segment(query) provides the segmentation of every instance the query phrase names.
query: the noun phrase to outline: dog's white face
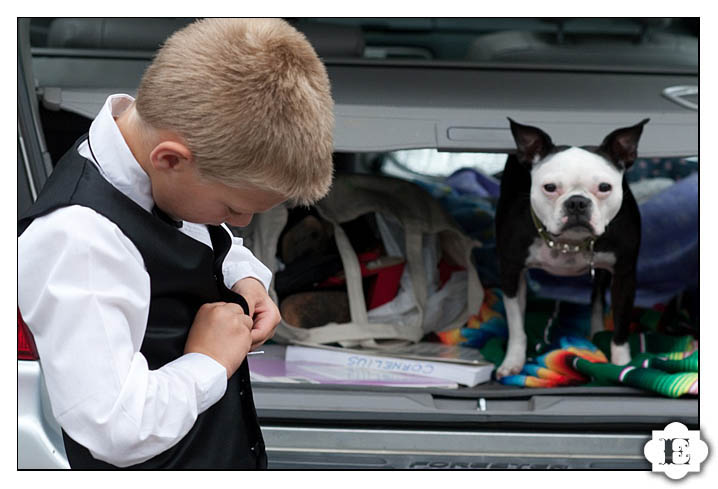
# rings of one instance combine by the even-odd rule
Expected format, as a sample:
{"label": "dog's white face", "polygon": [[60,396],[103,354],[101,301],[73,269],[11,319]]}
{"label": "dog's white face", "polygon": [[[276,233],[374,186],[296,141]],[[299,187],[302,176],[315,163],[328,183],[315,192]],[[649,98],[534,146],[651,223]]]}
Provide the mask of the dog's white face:
{"label": "dog's white face", "polygon": [[545,158],[532,166],[530,199],[532,207],[537,216],[551,234],[558,236],[568,234],[578,236],[586,234],[602,235],[610,221],[615,217],[621,208],[623,196],[622,187],[623,172],[599,154],[576,147],[571,147],[565,150],[550,154]]}

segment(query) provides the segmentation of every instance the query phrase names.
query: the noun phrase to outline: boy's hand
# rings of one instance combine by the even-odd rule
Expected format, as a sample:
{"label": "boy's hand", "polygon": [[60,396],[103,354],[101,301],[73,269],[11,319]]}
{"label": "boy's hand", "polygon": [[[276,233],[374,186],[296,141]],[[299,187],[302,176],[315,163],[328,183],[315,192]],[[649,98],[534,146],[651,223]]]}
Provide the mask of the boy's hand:
{"label": "boy's hand", "polygon": [[246,356],[252,344],[252,319],[243,313],[242,307],[233,303],[217,302],[204,304],[198,311],[193,322],[185,347],[184,353],[201,353],[209,356],[224,366],[227,371],[227,378],[231,377],[241,364]]}
{"label": "boy's hand", "polygon": [[256,349],[274,336],[275,329],[281,318],[279,309],[269,296],[263,284],[255,278],[248,277],[235,283],[232,290],[243,296],[249,305],[250,316],[253,320],[253,326],[251,331],[252,343],[250,351]]}

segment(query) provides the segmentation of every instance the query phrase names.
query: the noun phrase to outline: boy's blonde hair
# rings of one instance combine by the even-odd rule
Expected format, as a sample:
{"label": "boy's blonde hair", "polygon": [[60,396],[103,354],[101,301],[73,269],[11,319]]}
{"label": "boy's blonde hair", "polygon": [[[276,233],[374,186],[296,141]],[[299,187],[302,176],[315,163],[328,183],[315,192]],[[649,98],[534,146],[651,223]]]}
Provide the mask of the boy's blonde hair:
{"label": "boy's blonde hair", "polygon": [[173,34],[164,44],[143,76],[136,99],[136,109],[143,121],[154,128],[175,131],[185,139],[202,176],[231,186],[251,186],[275,192],[299,204],[308,204],[320,199],[328,192],[332,179],[333,125],[333,103],[326,69],[305,37],[282,19],[206,19],[195,22]]}

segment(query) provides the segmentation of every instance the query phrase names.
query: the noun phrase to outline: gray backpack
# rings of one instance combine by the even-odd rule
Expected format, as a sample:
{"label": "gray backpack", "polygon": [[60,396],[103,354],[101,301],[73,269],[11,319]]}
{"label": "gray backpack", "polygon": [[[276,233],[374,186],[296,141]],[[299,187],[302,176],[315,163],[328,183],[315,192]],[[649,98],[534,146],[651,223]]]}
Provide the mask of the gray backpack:
{"label": "gray backpack", "polygon": [[[389,177],[362,175],[341,175],[336,178],[329,194],[315,205],[319,215],[333,226],[336,243],[344,269],[351,321],[346,323],[332,323],[312,328],[299,328],[282,320],[273,339],[279,342],[313,344],[338,343],[345,347],[366,346],[373,347],[400,342],[417,342],[427,333],[462,327],[471,315],[477,313],[483,300],[483,289],[472,261],[472,247],[480,245],[465,235],[452,218],[428,192],[413,183]],[[359,260],[341,224],[374,212],[387,252],[394,256],[401,254],[406,262],[398,295],[391,302],[367,312]],[[244,237],[245,245],[274,273],[278,270],[277,251],[279,238],[288,220],[288,208],[281,206],[255,217],[249,227],[237,231]],[[442,255],[466,270],[453,273],[451,279],[439,290],[436,266]],[[273,280],[269,294],[278,304]]]}

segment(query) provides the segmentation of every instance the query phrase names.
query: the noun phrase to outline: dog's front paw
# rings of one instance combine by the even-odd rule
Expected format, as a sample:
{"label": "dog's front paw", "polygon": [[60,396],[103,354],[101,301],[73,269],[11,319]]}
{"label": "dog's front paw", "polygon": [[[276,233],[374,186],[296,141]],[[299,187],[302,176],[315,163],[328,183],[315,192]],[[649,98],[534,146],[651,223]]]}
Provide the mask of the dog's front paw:
{"label": "dog's front paw", "polygon": [[507,376],[519,374],[522,370],[525,363],[525,353],[521,352],[513,352],[509,351],[504,360],[497,370],[496,373],[497,380]]}
{"label": "dog's front paw", "polygon": [[631,360],[630,347],[628,342],[621,345],[616,345],[612,340],[611,345],[611,363],[619,366],[628,364]]}

